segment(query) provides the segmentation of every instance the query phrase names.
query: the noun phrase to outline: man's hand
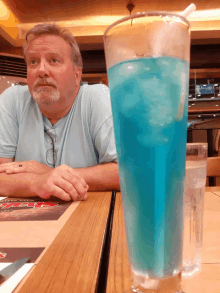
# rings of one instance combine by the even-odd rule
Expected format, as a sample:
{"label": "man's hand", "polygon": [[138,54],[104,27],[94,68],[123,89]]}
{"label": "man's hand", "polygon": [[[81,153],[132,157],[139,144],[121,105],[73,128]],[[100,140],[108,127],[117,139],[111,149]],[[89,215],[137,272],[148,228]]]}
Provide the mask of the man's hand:
{"label": "man's hand", "polygon": [[12,174],[23,173],[45,174],[53,169],[46,165],[45,164],[39,163],[33,160],[29,160],[31,161],[27,161],[19,162],[17,161],[8,163],[4,163],[0,165],[0,173]]}
{"label": "man's hand", "polygon": [[87,199],[87,192],[89,188],[83,177],[81,177],[77,171],[66,165],[62,165],[58,167],[47,173],[37,176],[31,188],[33,193],[34,194],[44,199],[49,199],[52,195],[66,201],[74,200],[73,201],[83,200]]}

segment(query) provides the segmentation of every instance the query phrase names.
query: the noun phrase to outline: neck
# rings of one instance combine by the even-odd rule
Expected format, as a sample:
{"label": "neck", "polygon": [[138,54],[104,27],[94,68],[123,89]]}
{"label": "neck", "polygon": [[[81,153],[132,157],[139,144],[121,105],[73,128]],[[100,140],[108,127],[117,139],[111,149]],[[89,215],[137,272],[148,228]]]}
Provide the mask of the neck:
{"label": "neck", "polygon": [[63,110],[57,110],[57,105],[54,110],[54,108],[53,105],[49,105],[49,106],[48,112],[45,108],[43,110],[41,106],[40,109],[43,115],[48,118],[52,125],[54,125],[62,118],[68,114],[72,106],[73,105],[71,105]]}

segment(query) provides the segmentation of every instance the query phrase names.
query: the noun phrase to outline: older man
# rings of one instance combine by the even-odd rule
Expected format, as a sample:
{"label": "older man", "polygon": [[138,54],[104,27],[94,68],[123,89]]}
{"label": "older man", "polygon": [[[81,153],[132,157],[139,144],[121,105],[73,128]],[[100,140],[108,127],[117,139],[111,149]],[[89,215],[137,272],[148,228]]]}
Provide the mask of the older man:
{"label": "older man", "polygon": [[74,38],[69,32],[54,25],[37,25],[28,32],[24,46],[24,55],[27,65],[27,78],[28,86],[15,86],[8,89],[0,96],[0,194],[4,196],[22,197],[33,196],[38,196],[45,199],[53,195],[64,200],[86,200],[88,190],[104,190],[119,189],[119,182],[110,103],[108,87],[101,85],[86,85],[80,86],[82,71],[82,61],[80,52]]}

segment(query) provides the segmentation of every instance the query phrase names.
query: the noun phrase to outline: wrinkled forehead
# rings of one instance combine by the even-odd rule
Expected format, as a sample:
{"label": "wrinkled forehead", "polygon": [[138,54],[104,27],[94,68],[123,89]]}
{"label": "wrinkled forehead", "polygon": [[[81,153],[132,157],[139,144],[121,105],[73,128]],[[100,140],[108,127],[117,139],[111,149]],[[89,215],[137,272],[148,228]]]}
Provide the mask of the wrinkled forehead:
{"label": "wrinkled forehead", "polygon": [[44,35],[36,36],[32,35],[28,36],[28,42],[25,49],[25,53],[27,54],[33,52],[42,52],[44,51],[59,52],[62,54],[66,54],[70,56],[71,54],[71,48],[69,44],[61,37],[56,35],[52,35],[42,34]]}

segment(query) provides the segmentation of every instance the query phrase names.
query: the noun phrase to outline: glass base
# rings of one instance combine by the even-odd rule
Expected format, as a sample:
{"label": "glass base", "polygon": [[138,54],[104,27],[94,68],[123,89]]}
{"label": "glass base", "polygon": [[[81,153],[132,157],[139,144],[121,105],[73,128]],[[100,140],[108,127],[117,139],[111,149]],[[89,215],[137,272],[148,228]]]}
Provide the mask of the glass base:
{"label": "glass base", "polygon": [[141,281],[139,277],[138,283],[137,285],[137,280],[134,275],[133,283],[135,285],[127,291],[123,292],[126,293],[184,293],[184,292],[181,287],[181,272],[175,276],[169,278],[163,279],[142,278],[142,280]]}
{"label": "glass base", "polygon": [[[132,288],[124,292],[125,293],[146,293],[144,292],[149,293],[158,293],[161,291],[153,291],[149,290],[145,291],[147,290],[143,291],[142,288],[140,291],[138,288],[132,287]],[[178,291],[173,291],[173,293],[185,293],[184,291],[180,290]]]}
{"label": "glass base", "polygon": [[189,262],[183,263],[182,277],[186,278],[190,278],[194,276],[194,275],[199,273],[201,270],[201,260],[200,262],[196,262],[196,263]]}

